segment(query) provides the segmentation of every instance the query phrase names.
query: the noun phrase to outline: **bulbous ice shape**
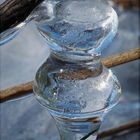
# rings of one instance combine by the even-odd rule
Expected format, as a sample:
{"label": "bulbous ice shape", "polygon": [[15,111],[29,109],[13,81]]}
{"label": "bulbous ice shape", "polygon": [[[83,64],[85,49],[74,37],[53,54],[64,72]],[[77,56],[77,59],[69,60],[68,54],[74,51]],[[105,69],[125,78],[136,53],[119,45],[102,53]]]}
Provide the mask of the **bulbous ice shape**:
{"label": "bulbous ice shape", "polygon": [[118,81],[111,71],[99,64],[95,66],[95,64],[90,64],[90,67],[83,63],[81,64],[72,63],[68,64],[60,61],[59,62],[55,62],[53,58],[49,58],[40,68],[37,73],[34,86],[34,91],[38,100],[45,106],[50,109],[57,112],[55,113],[58,115],[62,115],[66,117],[75,117],[79,115],[91,113],[104,110],[109,109],[117,103],[120,96],[120,86]]}
{"label": "bulbous ice shape", "polygon": [[47,60],[40,68],[37,73],[34,83],[34,92],[39,102],[46,107],[54,118],[59,129],[61,137],[61,140],[84,140],[88,138],[87,140],[95,140],[102,119],[105,113],[111,109],[118,102],[121,91],[119,82],[112,72],[103,66],[100,62],[99,56],[103,48],[105,48],[115,36],[117,30],[118,22],[117,16],[115,12],[105,1],[97,0],[48,0],[43,3],[34,14],[36,18],[37,27],[40,32],[45,38],[51,49],[50,57]]}
{"label": "bulbous ice shape", "polygon": [[36,15],[40,15],[36,19],[36,21],[37,27],[40,32],[45,38],[49,44],[50,48],[55,51],[60,52],[74,53],[76,52],[90,54],[100,53],[112,40],[117,32],[118,20],[116,13],[113,9],[106,1],[98,0],[48,0],[50,1],[45,1],[38,9],[36,13]]}
{"label": "bulbous ice shape", "polygon": [[117,79],[113,74],[111,70],[109,70],[101,65],[98,60],[85,63],[81,62],[70,62],[62,61],[58,59],[54,56],[50,56],[45,63],[41,66],[36,75],[34,83],[34,92],[39,102],[46,107],[54,118],[59,129],[61,137],[61,140],[86,140],[83,138],[88,137],[88,140],[95,140],[103,117],[113,106],[117,104],[120,97],[121,92],[120,85]]}

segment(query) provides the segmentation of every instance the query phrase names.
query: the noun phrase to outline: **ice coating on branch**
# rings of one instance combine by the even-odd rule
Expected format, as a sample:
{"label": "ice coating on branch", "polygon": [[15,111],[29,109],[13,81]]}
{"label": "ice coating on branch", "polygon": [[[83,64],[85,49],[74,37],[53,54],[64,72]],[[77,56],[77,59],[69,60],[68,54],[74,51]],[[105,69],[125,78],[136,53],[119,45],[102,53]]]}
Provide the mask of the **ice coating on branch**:
{"label": "ice coating on branch", "polygon": [[[37,98],[41,103],[42,104],[50,109],[60,113],[67,113],[67,115],[74,113],[79,113],[77,114],[92,112],[102,110],[109,108],[113,106],[117,103],[120,96],[120,92],[121,92],[119,83],[118,81],[111,71],[103,67],[103,71],[96,76],[92,76],[87,78],[76,77],[76,73],[75,71],[75,76],[71,77],[70,72],[73,71],[73,72],[81,66],[76,65],[78,66],[74,69],[70,68],[67,65],[66,67],[60,64],[57,67],[57,64],[49,63],[49,61],[46,63],[44,63],[37,73],[36,78],[36,80],[34,86],[34,90],[37,96]],[[78,71],[77,74],[78,76]]]}

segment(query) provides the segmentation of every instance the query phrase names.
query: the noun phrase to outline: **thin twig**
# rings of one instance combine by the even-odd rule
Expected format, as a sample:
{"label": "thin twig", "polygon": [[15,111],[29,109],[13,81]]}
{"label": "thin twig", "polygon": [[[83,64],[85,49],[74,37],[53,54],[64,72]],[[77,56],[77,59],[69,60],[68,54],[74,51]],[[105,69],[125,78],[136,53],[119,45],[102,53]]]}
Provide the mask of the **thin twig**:
{"label": "thin twig", "polygon": [[[98,134],[98,139],[100,139],[111,136],[115,135],[119,133],[129,132],[134,129],[136,130],[140,128],[140,120],[136,121],[130,122],[124,125],[122,125],[118,127],[107,130],[102,132]],[[93,131],[89,133],[81,139],[79,140],[87,140],[88,136],[89,138],[90,136],[96,134],[94,133],[98,131],[96,130]]]}
{"label": "thin twig", "polygon": [[140,59],[140,48],[135,48],[137,49],[134,49],[130,51],[119,54],[105,58],[106,59],[102,59],[102,61],[103,65],[104,65],[109,68],[117,66],[123,64],[130,62],[135,60]]}
{"label": "thin twig", "polygon": [[1,90],[0,93],[0,103],[10,100],[22,97],[23,96],[25,96],[32,93],[32,81],[24,84],[18,85],[10,88],[4,89],[6,90]]}
{"label": "thin twig", "polygon": [[96,129],[86,135],[82,138],[79,140],[85,140],[91,136],[91,135],[95,134],[98,130],[99,129]]}
{"label": "thin twig", "polygon": [[104,131],[98,134],[98,138],[103,138],[114,135],[120,133],[124,132],[125,131],[130,131],[131,129],[140,128],[140,120],[136,121],[135,121],[125,124],[126,125],[122,125],[118,127],[110,129],[106,131]]}
{"label": "thin twig", "polygon": [[[136,48],[138,49],[134,49],[128,52],[123,53],[116,55],[103,59],[102,58],[102,63],[107,67],[109,68],[112,67],[116,66],[132,61],[139,59],[140,59],[140,48]],[[0,91],[0,103],[13,99],[18,98],[22,96],[24,96],[28,94],[31,94],[32,92],[32,82],[28,82],[28,83],[20,85],[13,87],[3,90]]]}
{"label": "thin twig", "polygon": [[126,9],[129,8],[134,8],[132,7],[140,9],[140,4],[139,0],[114,0],[112,1]]}

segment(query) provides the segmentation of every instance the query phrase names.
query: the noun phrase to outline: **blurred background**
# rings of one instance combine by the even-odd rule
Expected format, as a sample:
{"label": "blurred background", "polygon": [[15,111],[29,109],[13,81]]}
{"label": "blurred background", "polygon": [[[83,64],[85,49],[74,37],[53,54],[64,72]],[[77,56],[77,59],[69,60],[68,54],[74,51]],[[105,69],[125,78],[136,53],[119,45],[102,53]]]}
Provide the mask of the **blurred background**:
{"label": "blurred background", "polygon": [[[43,38],[39,34],[33,22],[28,23],[14,39],[0,47],[0,89],[5,89],[9,87],[24,83],[33,80],[36,72],[40,65],[45,61],[49,54],[49,50],[45,43]],[[39,104],[33,96],[34,95],[30,95],[23,98],[16,100],[3,103],[0,106],[0,140],[59,140],[59,135],[53,120],[52,119],[46,109],[39,105]],[[140,119],[140,86],[139,88],[140,80],[139,61],[137,60],[120,66],[114,67],[113,70],[120,82],[122,87],[122,95],[120,103],[111,111],[107,114],[102,124],[100,131],[106,130],[133,121]],[[115,54],[127,51],[134,48],[138,48],[140,44],[140,40],[139,11],[136,5],[134,7],[134,3],[129,4],[125,0],[125,4],[117,1],[120,5],[115,7],[119,17],[119,26],[118,33],[116,37],[108,49],[103,52],[102,57],[106,57]],[[132,131],[134,132],[124,133],[106,138],[108,140],[139,140],[140,136],[139,131]]]}

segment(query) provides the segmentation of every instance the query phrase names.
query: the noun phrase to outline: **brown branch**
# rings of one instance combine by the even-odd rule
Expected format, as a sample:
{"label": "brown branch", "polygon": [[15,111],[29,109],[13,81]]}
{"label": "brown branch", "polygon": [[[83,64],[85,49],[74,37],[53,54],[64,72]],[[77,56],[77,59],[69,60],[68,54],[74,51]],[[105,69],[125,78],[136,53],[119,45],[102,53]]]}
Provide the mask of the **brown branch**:
{"label": "brown branch", "polygon": [[[140,58],[140,48],[132,50],[131,51],[116,55],[103,59],[102,58],[102,63],[107,67],[109,68],[112,67],[126,63],[132,61],[136,60]],[[0,101],[1,103],[12,99],[18,98],[25,95],[32,93],[32,82],[31,82],[24,84],[13,87],[3,90],[0,91]],[[88,73],[88,75],[90,75],[89,71],[87,72],[86,71],[83,73],[81,74],[84,74]]]}
{"label": "brown branch", "polygon": [[8,29],[17,25],[25,20],[36,6],[40,4],[43,0],[6,0],[5,2],[0,5],[0,33],[6,30],[7,29]]}
{"label": "brown branch", "polygon": [[[98,138],[96,139],[101,139],[107,137],[113,136],[117,134],[123,133],[136,131],[140,129],[140,120],[136,121],[130,122],[124,125],[122,125],[118,127],[114,128],[101,132],[98,134]],[[98,130],[95,130],[89,133],[81,139],[79,140],[85,140],[96,132]]]}
{"label": "brown branch", "polygon": [[19,85],[9,88],[8,88],[5,90],[1,90],[0,93],[0,103],[3,102],[17,98],[24,96],[25,96],[32,93],[33,92],[32,89],[32,82],[30,82],[23,84]]}
{"label": "brown branch", "polygon": [[133,7],[140,8],[140,1],[138,0],[113,0],[115,3],[121,6],[126,9],[129,8]]}
{"label": "brown branch", "polygon": [[102,61],[103,65],[104,65],[109,68],[112,67],[113,67],[123,64],[130,62],[135,60],[140,59],[140,48],[135,48],[137,49],[134,49],[128,52],[126,52],[112,56],[108,57],[104,59],[102,59]]}
{"label": "brown branch", "polygon": [[127,124],[123,125],[120,126],[109,130],[104,131],[98,134],[98,138],[103,138],[114,135],[120,133],[124,132],[125,131],[130,131],[131,129],[140,128],[140,120],[132,122],[131,122]]}

